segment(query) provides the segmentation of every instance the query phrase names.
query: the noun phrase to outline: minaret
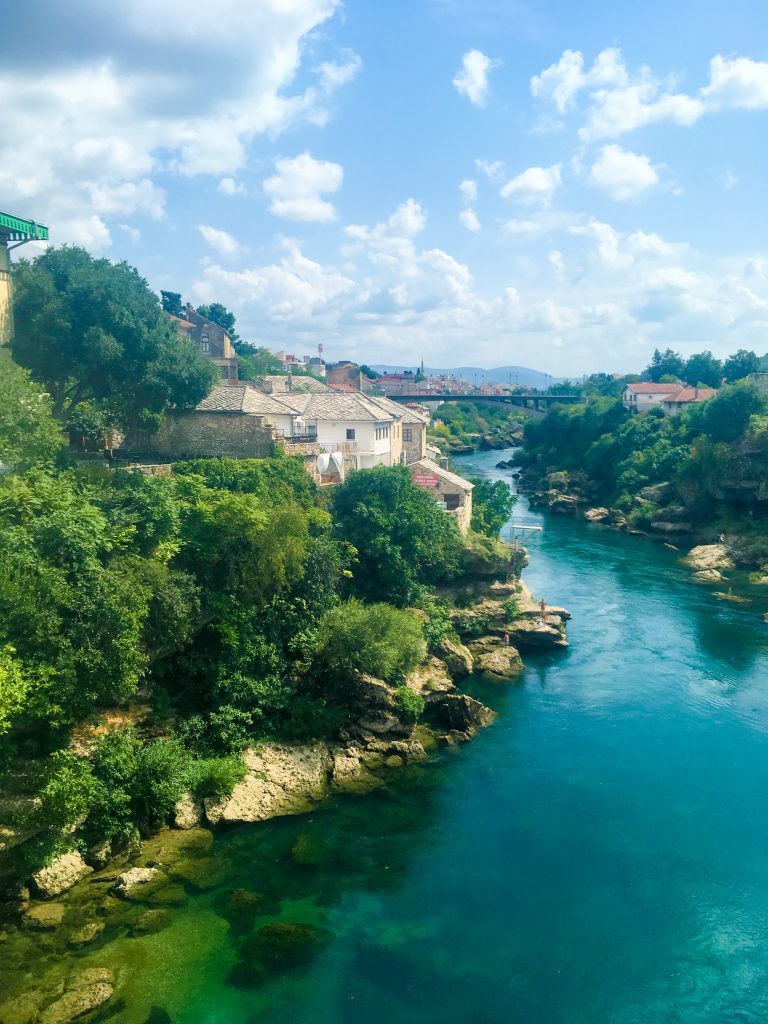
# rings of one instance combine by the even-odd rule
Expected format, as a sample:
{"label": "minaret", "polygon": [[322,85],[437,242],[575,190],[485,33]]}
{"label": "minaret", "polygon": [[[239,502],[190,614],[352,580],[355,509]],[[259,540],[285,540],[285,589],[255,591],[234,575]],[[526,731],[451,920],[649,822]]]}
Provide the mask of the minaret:
{"label": "minaret", "polygon": [[420,364],[420,373],[423,377],[424,375],[424,362],[423,357]]}

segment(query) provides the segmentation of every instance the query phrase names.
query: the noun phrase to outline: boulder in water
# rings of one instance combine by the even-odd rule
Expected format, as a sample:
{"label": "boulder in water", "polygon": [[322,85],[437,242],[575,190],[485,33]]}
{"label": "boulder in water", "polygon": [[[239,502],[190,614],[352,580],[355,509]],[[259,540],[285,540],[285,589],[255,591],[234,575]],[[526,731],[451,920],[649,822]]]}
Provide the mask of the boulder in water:
{"label": "boulder in water", "polygon": [[697,571],[712,569],[718,570],[734,568],[734,564],[727,548],[724,544],[697,545],[683,558],[683,563]]}
{"label": "boulder in water", "polygon": [[40,896],[47,899],[57,896],[72,887],[81,879],[92,872],[93,868],[87,865],[78,851],[70,851],[54,859],[51,864],[32,875],[32,886]]}

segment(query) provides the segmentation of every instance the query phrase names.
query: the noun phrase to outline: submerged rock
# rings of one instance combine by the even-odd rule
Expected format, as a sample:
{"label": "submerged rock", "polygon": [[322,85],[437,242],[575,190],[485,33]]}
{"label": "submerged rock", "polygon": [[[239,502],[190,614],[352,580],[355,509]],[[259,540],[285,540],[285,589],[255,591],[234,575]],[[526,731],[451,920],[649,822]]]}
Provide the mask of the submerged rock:
{"label": "submerged rock", "polygon": [[43,1010],[38,1019],[39,1024],[67,1024],[105,1004],[112,997],[114,990],[114,978],[111,971],[103,968],[92,968],[81,972],[68,982],[67,989],[62,996]]}
{"label": "submerged rock", "polygon": [[64,918],[66,907],[61,903],[35,904],[25,905],[23,912],[22,922],[26,927],[36,930],[51,930],[60,926]]}
{"label": "submerged rock", "polygon": [[263,926],[243,944],[240,960],[231,973],[230,980],[236,984],[245,987],[261,981],[265,974],[281,974],[307,965],[333,938],[332,933],[327,930],[310,924],[277,922]]}
{"label": "submerged rock", "polygon": [[703,569],[705,570],[700,570],[694,573],[694,578],[701,582],[717,582],[726,578],[717,569]]}
{"label": "submerged rock", "polygon": [[54,859],[50,865],[35,873],[32,877],[32,884],[35,891],[43,898],[52,898],[68,890],[84,877],[92,872],[93,868],[87,865],[78,851],[70,851]]}
{"label": "submerged rock", "polygon": [[139,937],[152,934],[156,934],[170,925],[172,921],[170,911],[166,909],[152,909],[144,912],[138,917],[133,926],[131,933],[134,937]]}
{"label": "submerged rock", "polygon": [[134,867],[118,876],[110,890],[114,894],[124,899],[132,898],[144,887],[151,883],[161,881],[162,873],[155,867]]}

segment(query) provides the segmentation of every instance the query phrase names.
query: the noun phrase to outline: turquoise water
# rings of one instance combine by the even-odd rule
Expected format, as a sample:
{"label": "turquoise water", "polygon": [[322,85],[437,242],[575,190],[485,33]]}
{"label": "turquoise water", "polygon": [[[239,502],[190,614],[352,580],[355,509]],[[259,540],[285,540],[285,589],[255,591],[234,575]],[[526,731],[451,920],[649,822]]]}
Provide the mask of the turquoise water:
{"label": "turquoise water", "polygon": [[[116,1024],[171,1021],[175,1024],[392,1024],[524,1022],[528,1024],[745,1024],[768,1019],[768,628],[759,617],[768,607],[765,587],[751,606],[722,602],[678,565],[674,551],[600,527],[551,517],[533,544],[526,578],[536,596],[571,608],[569,651],[527,658],[523,686],[474,689],[501,715],[472,743],[364,798],[345,797],[312,816],[234,830],[217,837],[213,851],[221,875],[212,891],[194,892],[163,932],[141,938],[119,937],[87,953],[85,962],[119,969],[122,1001],[108,1018]],[[261,894],[259,925],[278,920],[317,927],[317,946],[302,962],[248,976],[232,968],[248,953],[252,919],[222,914],[222,893],[238,886]],[[505,453],[494,452],[459,460],[464,467],[487,472]],[[513,520],[543,521],[520,506]]]}

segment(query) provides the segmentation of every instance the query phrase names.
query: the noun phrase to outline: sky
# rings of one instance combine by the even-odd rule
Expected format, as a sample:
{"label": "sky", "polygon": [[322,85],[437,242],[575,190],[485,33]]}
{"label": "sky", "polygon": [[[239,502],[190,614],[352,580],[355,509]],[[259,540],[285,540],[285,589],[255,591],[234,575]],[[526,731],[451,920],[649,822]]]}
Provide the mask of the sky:
{"label": "sky", "polygon": [[768,351],[768,5],[757,0],[648,0],[635,6],[608,0],[220,0],[215,5],[194,0],[26,0],[0,10],[0,31],[17,45],[5,48],[0,73],[5,128],[0,139],[0,209],[48,224],[53,243],[78,243],[99,256],[134,264],[154,289],[176,290],[194,304],[221,301],[235,313],[242,338],[267,347],[359,361],[434,365],[527,365],[558,376],[639,370],[656,347],[726,354],[742,347]]}

